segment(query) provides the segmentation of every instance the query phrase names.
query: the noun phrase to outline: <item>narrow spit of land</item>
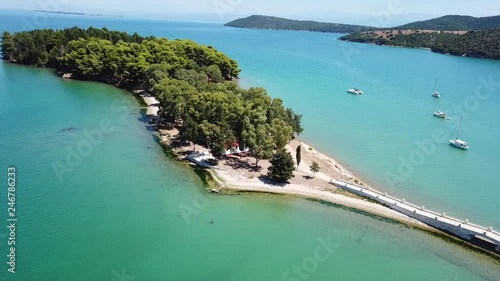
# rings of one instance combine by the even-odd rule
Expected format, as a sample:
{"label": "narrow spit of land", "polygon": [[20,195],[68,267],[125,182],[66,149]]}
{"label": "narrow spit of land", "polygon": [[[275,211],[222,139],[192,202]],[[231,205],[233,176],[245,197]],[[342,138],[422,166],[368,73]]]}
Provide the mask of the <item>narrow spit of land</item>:
{"label": "narrow spit of land", "polygon": [[[293,140],[285,147],[290,153],[294,154],[298,145],[302,145],[302,159],[294,178],[290,180],[288,184],[276,184],[267,180],[266,176],[270,163],[266,160],[260,160],[258,167],[255,167],[255,158],[248,156],[244,157],[234,156],[227,157],[219,162],[217,167],[209,171],[219,187],[213,190],[219,192],[252,192],[288,195],[328,202],[359,210],[379,216],[395,220],[413,226],[428,230],[435,230],[419,221],[381,205],[344,191],[333,185],[330,181],[339,178],[366,185],[345,168],[336,160],[321,153],[309,145],[298,140]],[[175,129],[159,131],[162,144],[169,146],[179,158],[193,150],[194,145],[183,146],[171,145],[179,132]],[[309,167],[314,160],[321,166],[321,171],[314,176]],[[209,153],[208,149],[197,145],[195,151]]]}
{"label": "narrow spit of land", "polygon": [[[377,192],[350,172],[338,161],[318,151],[306,143],[299,140],[292,140],[285,148],[293,155],[300,144],[302,148],[302,159],[294,177],[286,184],[277,184],[268,180],[266,176],[270,163],[266,160],[259,160],[259,167],[255,167],[255,158],[248,156],[243,157],[237,156],[231,156],[223,158],[215,168],[207,170],[219,187],[212,189],[212,192],[223,193],[264,193],[293,196],[331,203],[371,214],[376,216],[393,220],[416,228],[443,236],[450,237],[449,235],[421,221],[376,202],[346,191],[333,184],[339,180],[352,183],[358,186],[368,188],[372,191]],[[179,132],[175,129],[170,130],[161,130],[159,134],[162,144],[168,146],[179,158],[193,151],[194,145],[180,146],[172,144]],[[322,170],[314,175],[309,168],[313,161],[318,162]],[[196,145],[196,151],[209,153],[207,148]]]}

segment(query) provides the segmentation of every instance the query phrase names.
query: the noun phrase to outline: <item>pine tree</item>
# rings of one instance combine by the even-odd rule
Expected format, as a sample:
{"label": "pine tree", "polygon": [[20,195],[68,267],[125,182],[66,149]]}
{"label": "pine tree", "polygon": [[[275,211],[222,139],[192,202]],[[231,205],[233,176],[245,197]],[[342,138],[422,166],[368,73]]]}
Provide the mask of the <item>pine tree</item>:
{"label": "pine tree", "polygon": [[298,171],[299,167],[301,160],[301,145],[299,145],[296,150],[296,159],[297,165],[297,169]]}
{"label": "pine tree", "polygon": [[271,167],[269,167],[268,174],[269,178],[277,182],[282,182],[286,183],[290,179],[294,177],[293,172],[295,169],[293,159],[290,153],[285,150],[286,149],[281,149],[275,153],[271,161]]}

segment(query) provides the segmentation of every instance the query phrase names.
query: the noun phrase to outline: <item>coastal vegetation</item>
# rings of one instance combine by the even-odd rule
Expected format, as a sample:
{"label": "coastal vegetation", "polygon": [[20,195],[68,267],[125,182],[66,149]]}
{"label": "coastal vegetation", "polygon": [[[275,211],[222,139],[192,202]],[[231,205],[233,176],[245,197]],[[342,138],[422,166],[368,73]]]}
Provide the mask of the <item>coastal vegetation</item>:
{"label": "coastal vegetation", "polygon": [[[307,21],[295,20],[263,15],[253,15],[248,17],[234,20],[225,24],[226,26],[243,28],[262,29],[291,30],[296,30],[318,32],[347,33],[355,33],[365,31],[370,31],[381,30],[382,28],[358,25],[331,23],[312,21]],[[395,27],[389,28],[392,30],[406,30],[404,29],[419,30],[448,31],[476,31],[500,28],[500,16],[481,17],[477,17],[457,15],[448,15],[428,20],[414,22]]]}
{"label": "coastal vegetation", "polygon": [[390,30],[361,32],[348,35],[341,37],[340,40],[381,45],[406,47],[415,48],[429,48],[432,52],[461,56],[496,59],[500,59],[500,29],[496,29],[477,31],[470,31],[465,33],[430,31],[422,31],[418,30],[414,31]]}
{"label": "coastal vegetation", "polygon": [[160,64],[164,66],[170,76],[174,74],[176,70],[185,69],[201,70],[218,68],[225,79],[231,79],[238,76],[239,70],[236,62],[214,48],[210,46],[204,46],[188,40],[168,40],[163,38],[143,37],[135,33],[131,35],[123,32],[93,28],[83,29],[75,27],[62,30],[43,29],[16,33],[2,32],[2,55],[3,59],[25,65],[54,68],[60,72],[72,73],[74,78],[85,80],[99,81],[108,83],[124,88],[131,88],[141,84],[149,67],[155,64]]}
{"label": "coastal vegetation", "polygon": [[170,40],[163,38],[148,37],[96,28],[81,29],[76,27],[62,30],[45,29],[13,33],[4,32],[2,36],[2,59],[25,65],[54,68],[60,73],[70,74],[71,78],[103,82],[131,90],[143,90],[156,97],[160,103],[159,126],[178,127],[180,141],[206,145],[214,156],[220,156],[228,149],[236,146],[249,148],[256,161],[256,167],[259,160],[271,158],[275,151],[281,151],[291,139],[302,132],[301,116],[283,105],[283,101],[278,98],[271,98],[263,88],[242,89],[233,80],[240,72],[237,62],[210,46],[204,46],[188,40]]}
{"label": "coastal vegetation", "polygon": [[448,15],[441,17],[423,21],[414,22],[400,26],[396,27],[395,29],[429,30],[450,31],[474,31],[491,29],[500,28],[500,16],[481,17],[477,17],[457,15]]}
{"label": "coastal vegetation", "polygon": [[225,24],[226,26],[242,28],[263,29],[288,30],[301,31],[323,32],[338,33],[349,33],[375,29],[373,27],[334,23],[328,23],[313,21],[304,21],[294,20],[270,16],[258,15],[253,15],[246,18],[238,19]]}

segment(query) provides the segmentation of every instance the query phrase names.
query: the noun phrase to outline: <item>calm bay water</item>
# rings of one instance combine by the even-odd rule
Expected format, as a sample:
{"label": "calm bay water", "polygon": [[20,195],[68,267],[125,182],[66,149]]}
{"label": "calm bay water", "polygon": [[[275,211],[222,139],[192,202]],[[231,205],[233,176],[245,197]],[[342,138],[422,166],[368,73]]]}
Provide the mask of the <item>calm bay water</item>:
{"label": "calm bay water", "polygon": [[[17,166],[18,184],[17,274],[6,274],[6,266],[0,272],[0,280],[112,280],[123,272],[137,280],[282,280],[284,274],[291,280],[306,280],[292,272],[297,264],[309,280],[496,280],[500,275],[499,266],[490,260],[418,231],[343,209],[298,199],[264,196],[223,197],[206,194],[193,172],[167,160],[141,121],[140,108],[129,94],[103,84],[61,80],[48,71],[2,63],[0,68],[0,171],[11,165]],[[441,144],[404,183],[392,188],[386,185],[383,173],[398,170],[398,156],[408,157],[416,147],[413,141],[429,138],[433,130],[441,128],[451,135],[454,123],[433,119],[431,113],[435,101],[430,96],[435,79],[439,78],[443,97],[443,108],[460,102],[473,92],[481,76],[499,80],[499,62],[442,56],[419,50],[395,49],[365,46],[349,60],[344,55],[348,43],[338,42],[335,35],[294,32],[273,32],[225,28],[218,24],[163,22],[87,17],[51,16],[47,27],[94,26],[173,38],[187,38],[217,47],[237,60],[243,69],[242,84],[266,86],[272,96],[283,97],[287,105],[304,114],[305,140],[336,156],[380,188],[437,209],[500,227],[495,172],[500,167],[498,151],[489,148],[500,129],[493,123],[499,118],[494,109],[500,101],[495,91],[464,122],[463,137],[471,143],[472,149],[465,153]],[[108,120],[112,129],[90,148],[78,164],[59,179],[53,169],[53,163],[66,164],[69,149],[78,149],[86,139],[85,133],[98,129],[103,120]],[[10,16],[1,12],[0,29],[14,31],[22,28],[21,14]],[[357,72],[359,84],[367,93],[362,98],[344,94]],[[335,245],[322,251],[326,258],[310,263],[316,249],[325,244],[319,241],[330,241]],[[7,254],[6,231],[0,232],[0,256]],[[178,217],[179,208],[193,211],[193,216]],[[7,206],[5,196],[0,196],[0,206]],[[5,182],[6,172],[0,172],[0,181]]]}

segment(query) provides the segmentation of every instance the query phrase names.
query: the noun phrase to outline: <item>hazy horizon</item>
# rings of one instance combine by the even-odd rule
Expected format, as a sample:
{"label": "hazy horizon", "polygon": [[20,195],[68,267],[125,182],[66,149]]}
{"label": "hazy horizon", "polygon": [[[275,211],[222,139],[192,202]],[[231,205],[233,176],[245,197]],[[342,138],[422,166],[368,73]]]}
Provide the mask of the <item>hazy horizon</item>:
{"label": "hazy horizon", "polygon": [[[255,14],[281,17],[302,20],[311,20],[342,23],[367,25],[375,20],[380,22],[380,26],[395,26],[414,21],[424,20],[446,15],[466,15],[478,17],[500,15],[500,6],[493,0],[480,0],[473,2],[467,0],[449,1],[434,1],[424,0],[417,3],[410,0],[366,1],[360,0],[352,0],[347,3],[338,1],[314,0],[310,1],[300,0],[289,2],[282,0],[278,0],[272,3],[261,0],[248,1],[238,0],[186,0],[182,2],[165,0],[120,1],[112,0],[103,2],[95,0],[49,0],[45,1],[37,0],[4,0],[0,5],[0,9],[45,10],[51,11],[68,12],[96,13],[108,15],[121,15],[129,17],[143,17],[159,19],[186,20],[195,20],[225,22]],[[389,19],[384,15],[390,14]]]}

